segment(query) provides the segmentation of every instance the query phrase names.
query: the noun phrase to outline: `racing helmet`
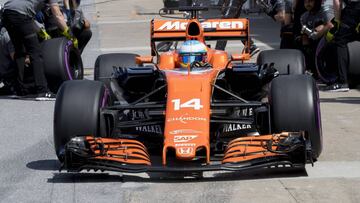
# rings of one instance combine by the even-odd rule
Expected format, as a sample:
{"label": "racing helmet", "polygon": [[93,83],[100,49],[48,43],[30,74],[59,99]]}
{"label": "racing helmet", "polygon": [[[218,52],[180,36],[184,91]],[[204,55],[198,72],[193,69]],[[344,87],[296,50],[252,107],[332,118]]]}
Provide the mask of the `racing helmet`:
{"label": "racing helmet", "polygon": [[180,48],[178,52],[179,54],[179,58],[180,66],[184,68],[186,68],[194,62],[206,62],[207,56],[207,46],[201,42],[197,40],[188,40],[183,43]]}

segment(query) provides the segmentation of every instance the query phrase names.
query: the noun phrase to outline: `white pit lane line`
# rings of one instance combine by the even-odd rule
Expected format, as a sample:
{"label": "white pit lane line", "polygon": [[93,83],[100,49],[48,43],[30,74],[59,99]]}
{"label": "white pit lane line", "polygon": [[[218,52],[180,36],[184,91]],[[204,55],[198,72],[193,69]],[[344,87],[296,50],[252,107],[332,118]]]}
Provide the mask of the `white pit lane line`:
{"label": "white pit lane line", "polygon": [[[262,179],[280,179],[284,178],[289,179],[314,179],[333,178],[337,179],[338,178],[360,178],[360,161],[319,161],[314,163],[314,167],[312,167],[310,163],[306,165],[306,173],[304,174],[299,171],[299,175],[294,177],[293,174],[298,172],[293,172],[293,168],[286,168],[282,169],[280,168],[276,168],[282,170],[275,175],[270,171],[273,169],[259,169],[259,171],[255,170],[255,173],[251,173],[251,170],[244,173],[237,174],[235,173],[229,176],[240,177],[245,177],[245,179],[252,179],[260,174]],[[204,177],[208,178],[212,178],[224,173],[232,173],[227,171],[214,171],[210,172],[205,172]]]}
{"label": "white pit lane line", "polygon": [[321,162],[323,161],[319,161],[314,163],[314,168],[310,165],[306,165],[306,169],[308,176],[308,177],[315,178],[360,178],[360,161],[327,161]]}

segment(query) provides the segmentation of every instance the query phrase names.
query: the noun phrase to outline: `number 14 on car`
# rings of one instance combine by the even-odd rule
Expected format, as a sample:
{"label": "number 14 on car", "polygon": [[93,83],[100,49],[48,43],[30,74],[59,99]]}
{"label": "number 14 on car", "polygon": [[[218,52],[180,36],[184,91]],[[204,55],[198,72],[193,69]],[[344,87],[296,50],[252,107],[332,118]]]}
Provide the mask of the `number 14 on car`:
{"label": "number 14 on car", "polygon": [[173,103],[174,103],[174,110],[176,111],[181,109],[182,108],[193,108],[195,110],[199,110],[203,108],[203,105],[201,105],[201,100],[199,98],[195,98],[193,99],[192,99],[183,103],[181,103],[180,99],[174,99],[170,101]]}

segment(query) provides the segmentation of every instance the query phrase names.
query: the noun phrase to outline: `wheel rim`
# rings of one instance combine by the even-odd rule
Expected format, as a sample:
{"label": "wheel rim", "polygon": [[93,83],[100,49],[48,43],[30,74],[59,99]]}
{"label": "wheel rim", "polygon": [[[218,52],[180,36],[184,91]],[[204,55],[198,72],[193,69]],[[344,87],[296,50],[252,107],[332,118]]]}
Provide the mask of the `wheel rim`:
{"label": "wheel rim", "polygon": [[83,77],[83,68],[81,60],[80,56],[79,58],[78,50],[73,47],[73,45],[72,41],[68,41],[66,45],[65,52],[65,69],[68,81],[69,80],[73,80],[82,79]]}

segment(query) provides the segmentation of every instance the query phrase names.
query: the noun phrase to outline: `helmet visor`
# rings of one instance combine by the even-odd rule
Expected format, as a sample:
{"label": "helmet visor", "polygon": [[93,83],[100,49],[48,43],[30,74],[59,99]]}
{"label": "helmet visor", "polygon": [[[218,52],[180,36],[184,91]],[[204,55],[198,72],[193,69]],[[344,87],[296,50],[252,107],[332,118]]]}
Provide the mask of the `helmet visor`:
{"label": "helmet visor", "polygon": [[205,57],[204,58],[204,54],[183,54],[181,57],[181,62],[184,64],[190,64],[196,61],[200,61],[203,62]]}

